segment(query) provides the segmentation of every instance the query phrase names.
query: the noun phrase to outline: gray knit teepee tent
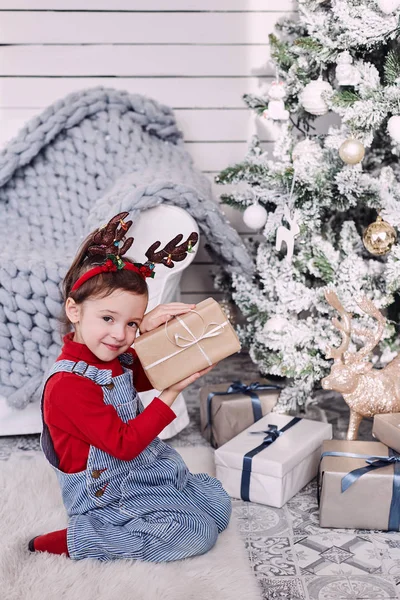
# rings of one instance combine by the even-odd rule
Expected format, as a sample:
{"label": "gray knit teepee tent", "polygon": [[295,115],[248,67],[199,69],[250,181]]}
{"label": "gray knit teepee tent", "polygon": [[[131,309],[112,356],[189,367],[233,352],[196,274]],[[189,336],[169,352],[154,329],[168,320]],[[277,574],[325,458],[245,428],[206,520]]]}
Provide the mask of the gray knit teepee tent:
{"label": "gray knit teepee tent", "polygon": [[223,214],[212,199],[209,181],[193,166],[192,160],[185,149],[171,109],[145,97],[109,89],[95,88],[72,94],[52,105],[28,124],[0,155],[0,225],[3,236],[0,260],[0,395],[5,396],[11,406],[22,408],[38,397],[43,376],[59,352],[60,342],[58,319],[61,304],[60,283],[78,246],[86,234],[118,212],[129,211],[131,219],[137,212],[165,202],[183,207],[196,219],[203,234],[218,259],[231,270],[251,272],[252,263],[236,231],[229,226]]}

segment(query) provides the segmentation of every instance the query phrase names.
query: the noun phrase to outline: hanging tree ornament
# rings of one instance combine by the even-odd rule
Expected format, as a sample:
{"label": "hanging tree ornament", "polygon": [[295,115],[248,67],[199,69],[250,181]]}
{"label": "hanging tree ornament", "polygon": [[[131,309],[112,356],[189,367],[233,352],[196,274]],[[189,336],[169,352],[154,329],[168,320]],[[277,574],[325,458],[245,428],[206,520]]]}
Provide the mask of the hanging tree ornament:
{"label": "hanging tree ornament", "polygon": [[293,206],[293,193],[297,175],[295,170],[294,170],[292,182],[287,205],[284,205],[284,216],[289,226],[289,229],[282,225],[278,227],[276,235],[276,251],[281,251],[282,243],[285,242],[287,252],[286,257],[287,263],[292,261],[294,249],[294,241],[300,232],[300,228],[297,221],[298,215],[297,211],[291,211],[290,206]]}
{"label": "hanging tree ornament", "polygon": [[282,332],[288,329],[289,323],[287,318],[280,315],[274,315],[267,320],[263,328],[263,332]]}
{"label": "hanging tree ornament", "polygon": [[284,215],[286,220],[289,225],[289,229],[282,225],[278,227],[276,237],[276,250],[280,251],[283,242],[285,242],[287,250],[286,258],[287,262],[291,262],[293,257],[294,247],[294,241],[300,232],[300,228],[297,222],[297,213],[295,210],[293,216],[289,208],[286,204],[284,207]]}
{"label": "hanging tree ornament", "polygon": [[329,110],[328,106],[322,95],[326,93],[332,93],[333,91],[331,85],[320,77],[320,79],[309,82],[304,88],[299,97],[300,102],[304,109],[309,113],[318,116],[326,114]]}
{"label": "hanging tree ornament", "polygon": [[365,148],[363,144],[358,140],[354,138],[349,138],[343,142],[339,148],[339,155],[342,160],[346,163],[352,165],[356,164],[362,161],[364,157],[365,153]]}
{"label": "hanging tree ornament", "polygon": [[376,0],[377,5],[382,12],[387,15],[391,14],[397,10],[400,6],[400,0]]}
{"label": "hanging tree ornament", "polygon": [[340,53],[337,58],[337,64],[335,72],[337,81],[339,86],[353,86],[359,83],[361,78],[359,73],[357,69],[352,65],[353,59],[350,53],[347,50]]}
{"label": "hanging tree ornament", "polygon": [[272,82],[271,86],[268,91],[268,96],[270,99],[268,103],[268,108],[263,111],[263,117],[268,119],[277,120],[289,120],[289,112],[285,109],[285,105],[283,100],[286,95],[286,91],[285,86],[283,82],[279,80]]}
{"label": "hanging tree ornament", "polygon": [[376,221],[368,226],[364,232],[363,237],[363,242],[366,249],[373,255],[380,256],[387,254],[391,249],[396,240],[397,235],[395,229],[387,222],[383,220],[381,216],[378,215]]}
{"label": "hanging tree ornament", "polygon": [[400,115],[394,115],[388,120],[387,127],[388,132],[394,142],[399,143],[400,143]]}
{"label": "hanging tree ornament", "polygon": [[245,210],[243,214],[243,220],[247,227],[251,229],[256,230],[261,229],[265,224],[267,220],[268,214],[264,207],[257,203],[248,206]]}

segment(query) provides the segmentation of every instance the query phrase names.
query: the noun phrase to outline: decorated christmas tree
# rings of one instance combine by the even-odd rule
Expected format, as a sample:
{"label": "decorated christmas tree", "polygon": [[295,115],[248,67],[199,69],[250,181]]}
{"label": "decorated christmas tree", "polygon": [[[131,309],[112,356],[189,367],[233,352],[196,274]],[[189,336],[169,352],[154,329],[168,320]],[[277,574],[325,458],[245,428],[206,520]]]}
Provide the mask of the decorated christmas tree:
{"label": "decorated christmas tree", "polygon": [[[279,131],[271,154],[255,136],[243,161],[224,170],[217,178],[219,184],[234,184],[231,191],[221,196],[222,202],[242,210],[245,223],[263,236],[254,246],[255,274],[250,280],[238,275],[219,277],[219,285],[226,288],[246,319],[239,331],[261,373],[287,377],[288,385],[281,395],[279,408],[286,410],[304,406],[332,364],[326,357],[327,346],[340,344],[340,334],[330,325],[334,312],[325,300],[324,291],[333,288],[345,307],[363,325],[371,325],[356,303],[365,294],[380,310],[385,309],[388,320],[376,360],[378,365],[387,363],[400,350],[399,335],[396,325],[399,320],[400,305],[396,299],[400,284],[400,247],[395,238],[400,224],[400,45],[399,34],[400,0],[300,0],[298,19],[278,22],[276,35],[270,35],[271,60],[276,77],[260,95],[244,95],[245,102],[258,116],[260,125]],[[364,343],[361,334],[356,343]]]}

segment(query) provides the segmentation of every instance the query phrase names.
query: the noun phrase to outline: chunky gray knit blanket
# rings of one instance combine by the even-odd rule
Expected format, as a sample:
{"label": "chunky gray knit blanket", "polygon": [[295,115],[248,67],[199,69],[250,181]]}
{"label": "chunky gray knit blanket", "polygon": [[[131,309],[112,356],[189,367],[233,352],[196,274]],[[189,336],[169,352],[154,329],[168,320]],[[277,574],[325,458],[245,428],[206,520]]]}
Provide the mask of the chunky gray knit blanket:
{"label": "chunky gray knit blanket", "polygon": [[80,243],[86,234],[120,211],[129,211],[131,219],[137,212],[166,202],[183,207],[195,218],[216,259],[230,270],[251,273],[252,262],[236,231],[230,227],[218,206],[212,199],[209,182],[194,166],[183,145],[182,137],[171,109],[145,97],[109,89],[95,88],[72,94],[52,105],[28,124],[0,155],[0,224],[3,240],[0,252],[0,395],[5,396],[10,405],[21,408],[38,398],[44,374],[59,353],[61,339],[58,318],[61,305],[60,283]]}

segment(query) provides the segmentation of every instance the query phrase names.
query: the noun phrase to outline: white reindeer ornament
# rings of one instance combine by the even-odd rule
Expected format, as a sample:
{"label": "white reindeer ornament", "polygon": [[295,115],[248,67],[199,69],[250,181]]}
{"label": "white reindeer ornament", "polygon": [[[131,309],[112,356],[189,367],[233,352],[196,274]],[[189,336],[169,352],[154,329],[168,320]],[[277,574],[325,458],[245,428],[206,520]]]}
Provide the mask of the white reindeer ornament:
{"label": "white reindeer ornament", "polygon": [[[337,310],[342,319],[332,318],[333,325],[341,331],[342,343],[338,348],[329,348],[325,357],[334,359],[330,374],[321,381],[322,387],[327,390],[334,390],[340,392],[350,409],[350,418],[347,439],[354,441],[357,437],[359,425],[363,417],[371,417],[376,414],[385,413],[400,412],[400,379],[399,375],[400,355],[396,356],[388,365],[382,369],[373,368],[372,363],[366,360],[368,356],[378,344],[383,334],[386,319],[367,296],[357,303],[361,310],[377,320],[378,326],[375,333],[367,329],[352,328],[352,315],[345,310],[334,290],[325,290],[326,301]],[[366,339],[364,346],[356,352],[348,352],[352,330],[358,337]]]}
{"label": "white reindeer ornament", "polygon": [[284,207],[284,214],[285,218],[289,225],[290,229],[287,228],[282,225],[278,227],[276,237],[276,250],[279,251],[282,245],[282,241],[286,243],[287,250],[286,259],[289,262],[291,262],[293,256],[294,246],[294,241],[297,236],[300,232],[300,228],[296,220],[298,216],[297,212],[295,211],[293,216],[292,216],[289,208],[286,204]]}

